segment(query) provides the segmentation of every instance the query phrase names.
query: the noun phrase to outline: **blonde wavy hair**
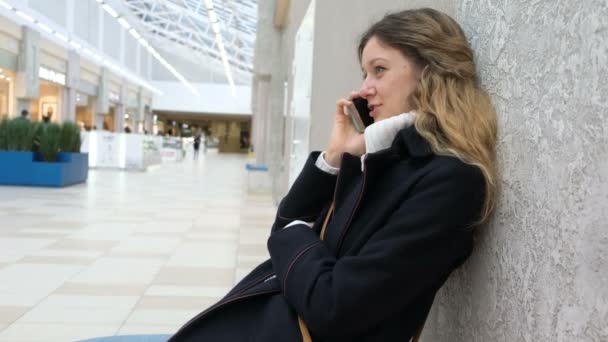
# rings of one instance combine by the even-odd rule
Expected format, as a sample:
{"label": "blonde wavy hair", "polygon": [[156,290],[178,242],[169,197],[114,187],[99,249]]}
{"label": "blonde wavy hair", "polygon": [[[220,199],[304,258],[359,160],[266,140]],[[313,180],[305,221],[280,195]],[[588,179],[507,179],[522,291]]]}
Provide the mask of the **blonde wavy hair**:
{"label": "blonde wavy hair", "polygon": [[495,163],[496,154],[497,126],[496,114],[490,98],[480,85],[477,76],[473,53],[459,24],[448,15],[430,8],[407,10],[387,15],[368,29],[361,38],[358,50],[360,60],[366,44],[373,36],[388,45],[401,51],[404,55],[423,68],[420,81],[410,100],[417,112],[415,127],[419,134],[429,142],[435,154],[453,156],[480,169],[485,179],[485,199],[479,223],[486,221],[495,208],[498,189],[498,173]]}

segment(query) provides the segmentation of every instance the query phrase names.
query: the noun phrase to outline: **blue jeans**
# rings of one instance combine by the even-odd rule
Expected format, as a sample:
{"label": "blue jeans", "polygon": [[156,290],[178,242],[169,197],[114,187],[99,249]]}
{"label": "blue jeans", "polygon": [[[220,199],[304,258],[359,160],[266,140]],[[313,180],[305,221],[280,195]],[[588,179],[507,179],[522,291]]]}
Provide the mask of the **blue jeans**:
{"label": "blue jeans", "polygon": [[112,336],[100,337],[84,340],[79,342],[166,342],[172,335],[124,335],[122,336]]}

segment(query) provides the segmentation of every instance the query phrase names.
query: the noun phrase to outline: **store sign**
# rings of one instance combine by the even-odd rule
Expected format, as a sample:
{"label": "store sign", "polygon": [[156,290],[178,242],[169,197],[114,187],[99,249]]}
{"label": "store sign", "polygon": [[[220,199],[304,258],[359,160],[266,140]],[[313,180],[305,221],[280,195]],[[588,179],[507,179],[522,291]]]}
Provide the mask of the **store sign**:
{"label": "store sign", "polygon": [[51,70],[41,66],[39,68],[39,77],[42,79],[46,80],[63,85],[65,86],[66,82],[66,75],[62,73]]}
{"label": "store sign", "polygon": [[118,103],[120,102],[120,98],[119,94],[118,94],[114,92],[109,92],[108,96],[108,100],[111,102]]}

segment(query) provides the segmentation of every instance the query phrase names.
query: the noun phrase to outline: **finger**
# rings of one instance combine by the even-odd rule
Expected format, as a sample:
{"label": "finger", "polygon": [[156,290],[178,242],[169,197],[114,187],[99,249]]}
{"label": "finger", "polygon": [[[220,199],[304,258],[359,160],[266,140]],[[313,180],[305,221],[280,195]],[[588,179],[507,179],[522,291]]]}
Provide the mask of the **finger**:
{"label": "finger", "polygon": [[350,100],[361,97],[360,93],[357,91],[353,91],[350,93],[349,100]]}
{"label": "finger", "polygon": [[336,104],[336,111],[337,113],[341,111],[344,115],[349,116],[347,108],[349,106],[353,106],[352,102],[348,100],[344,99],[340,99]]}
{"label": "finger", "polygon": [[337,103],[337,105],[341,107],[344,106],[351,106],[353,105],[352,101],[345,99],[340,99]]}

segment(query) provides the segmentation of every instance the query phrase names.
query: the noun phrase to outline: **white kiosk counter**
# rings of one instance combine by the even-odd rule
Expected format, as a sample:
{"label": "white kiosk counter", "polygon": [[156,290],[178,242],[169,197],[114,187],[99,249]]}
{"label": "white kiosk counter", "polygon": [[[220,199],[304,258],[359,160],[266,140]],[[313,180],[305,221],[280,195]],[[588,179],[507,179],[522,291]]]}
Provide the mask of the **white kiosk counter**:
{"label": "white kiosk counter", "polygon": [[89,168],[111,168],[141,170],[146,170],[148,166],[159,164],[162,162],[161,153],[163,146],[163,137],[150,135],[119,133],[115,133],[104,131],[81,132],[81,152],[85,153],[89,153]]}

